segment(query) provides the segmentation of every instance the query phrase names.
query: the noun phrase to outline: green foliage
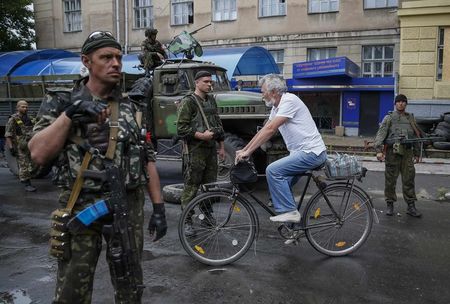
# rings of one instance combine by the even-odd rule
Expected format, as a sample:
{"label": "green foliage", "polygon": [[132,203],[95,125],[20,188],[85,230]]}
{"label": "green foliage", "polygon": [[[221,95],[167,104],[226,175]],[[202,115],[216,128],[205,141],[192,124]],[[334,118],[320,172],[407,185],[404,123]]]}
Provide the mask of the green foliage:
{"label": "green foliage", "polygon": [[32,4],[32,0],[0,0],[0,51],[4,52],[20,50],[30,50],[35,41],[34,26],[34,17],[33,12],[30,6]]}

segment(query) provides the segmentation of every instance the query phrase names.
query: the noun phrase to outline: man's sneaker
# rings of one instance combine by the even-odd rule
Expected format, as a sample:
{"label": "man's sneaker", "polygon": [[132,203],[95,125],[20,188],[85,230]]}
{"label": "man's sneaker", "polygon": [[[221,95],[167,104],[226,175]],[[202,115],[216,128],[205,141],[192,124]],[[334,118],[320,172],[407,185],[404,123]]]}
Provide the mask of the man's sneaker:
{"label": "man's sneaker", "polygon": [[35,192],[36,190],[36,188],[30,184],[25,186],[25,191],[30,192]]}
{"label": "man's sneaker", "polygon": [[274,222],[293,222],[297,223],[300,222],[301,216],[301,215],[298,210],[293,210],[295,211],[288,212],[275,216],[270,217],[270,220]]}

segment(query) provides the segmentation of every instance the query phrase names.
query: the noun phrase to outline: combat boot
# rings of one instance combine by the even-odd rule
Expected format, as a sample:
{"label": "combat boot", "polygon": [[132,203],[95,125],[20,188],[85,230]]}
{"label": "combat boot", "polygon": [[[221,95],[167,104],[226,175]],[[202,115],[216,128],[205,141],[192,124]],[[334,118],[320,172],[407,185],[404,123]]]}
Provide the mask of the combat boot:
{"label": "combat boot", "polygon": [[33,185],[32,187],[30,180],[26,180],[21,182],[24,184],[25,191],[29,192],[33,192],[37,190],[36,189]]}
{"label": "combat boot", "polygon": [[393,202],[388,201],[387,204],[386,215],[389,216],[393,216],[394,212],[393,210],[394,210]]}
{"label": "combat boot", "polygon": [[421,217],[422,215],[416,208],[414,202],[408,202],[407,212],[406,213],[411,216],[414,217]]}

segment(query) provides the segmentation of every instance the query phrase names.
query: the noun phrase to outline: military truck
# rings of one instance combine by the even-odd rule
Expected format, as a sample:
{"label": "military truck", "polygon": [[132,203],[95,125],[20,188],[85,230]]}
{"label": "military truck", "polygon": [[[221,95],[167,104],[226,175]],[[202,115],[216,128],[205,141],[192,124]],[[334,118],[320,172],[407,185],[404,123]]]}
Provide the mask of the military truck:
{"label": "military truck", "polygon": [[[268,117],[269,109],[265,106],[260,93],[231,90],[230,83],[227,77],[225,69],[212,63],[185,59],[181,60],[168,60],[161,66],[156,68],[153,73],[153,90],[148,109],[148,115],[153,123],[149,128],[152,134],[157,140],[156,146],[159,158],[181,158],[181,143],[173,145],[176,133],[177,106],[183,96],[195,90],[194,76],[198,71],[203,70],[210,72],[214,81],[213,94],[216,99],[219,113],[226,133],[225,142],[226,160],[219,163],[219,169],[218,180],[228,180],[229,169],[234,160],[235,152],[244,146],[247,141],[253,137]],[[263,146],[266,151],[260,150],[254,156],[255,162],[260,172],[264,171],[266,164],[284,152],[281,138],[274,138],[274,143],[270,143]]]}

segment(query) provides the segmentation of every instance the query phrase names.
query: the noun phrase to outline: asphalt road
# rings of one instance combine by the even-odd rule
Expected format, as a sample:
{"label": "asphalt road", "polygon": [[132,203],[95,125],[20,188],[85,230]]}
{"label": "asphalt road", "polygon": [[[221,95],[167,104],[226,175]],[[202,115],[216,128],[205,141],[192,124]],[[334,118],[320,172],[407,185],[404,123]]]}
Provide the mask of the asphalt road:
{"label": "asphalt road", "polygon": [[[418,174],[416,181],[419,200],[417,207],[424,215],[420,220],[405,215],[406,206],[400,196],[399,203],[395,205],[397,215],[389,218],[384,215],[383,187],[384,179],[382,173],[375,168],[369,173],[362,186],[373,198],[381,222],[374,225],[371,236],[365,245],[353,255],[339,258],[329,258],[315,251],[305,239],[298,245],[284,245],[276,230],[276,226],[270,222],[262,209],[258,208],[261,226],[260,237],[246,256],[231,265],[218,268],[209,267],[196,262],[185,253],[178,239],[177,230],[177,220],[180,213],[179,205],[166,204],[169,229],[167,236],[154,244],[146,235],[143,262],[145,290],[142,303],[309,303],[313,304],[362,303],[450,303],[450,291],[448,287],[450,263],[450,243],[448,239],[450,228],[450,201],[438,200],[449,187],[450,175]],[[48,255],[48,238],[49,214],[56,206],[57,191],[48,178],[34,181],[38,189],[37,193],[25,193],[21,186],[5,167],[0,170],[0,303],[51,303],[55,283],[56,261]],[[93,303],[113,303],[112,289],[103,253],[97,267]],[[160,162],[158,166],[163,184],[181,182],[179,164]],[[263,180],[260,182],[258,196],[262,198],[266,197]],[[152,208],[147,203],[145,211],[147,221]]]}

